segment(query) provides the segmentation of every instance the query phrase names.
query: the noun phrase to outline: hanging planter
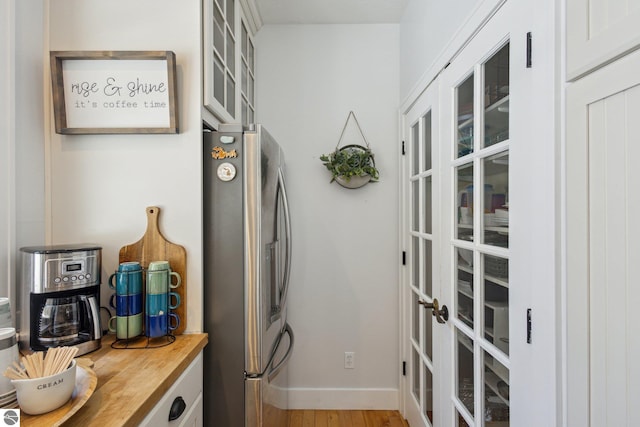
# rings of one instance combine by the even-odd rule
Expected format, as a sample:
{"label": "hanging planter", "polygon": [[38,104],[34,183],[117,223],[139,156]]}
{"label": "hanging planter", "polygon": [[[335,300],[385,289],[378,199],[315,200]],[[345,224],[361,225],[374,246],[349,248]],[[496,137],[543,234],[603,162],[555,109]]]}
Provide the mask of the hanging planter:
{"label": "hanging planter", "polygon": [[[366,139],[352,110],[351,111],[344,126],[338,143],[335,150],[331,153],[320,156],[320,159],[325,167],[332,173],[332,178],[330,182],[336,181],[341,186],[351,189],[359,188],[372,181],[377,181],[379,177],[379,173],[375,165],[374,156]],[[365,145],[352,144],[340,147],[344,133],[351,117],[354,119]]]}

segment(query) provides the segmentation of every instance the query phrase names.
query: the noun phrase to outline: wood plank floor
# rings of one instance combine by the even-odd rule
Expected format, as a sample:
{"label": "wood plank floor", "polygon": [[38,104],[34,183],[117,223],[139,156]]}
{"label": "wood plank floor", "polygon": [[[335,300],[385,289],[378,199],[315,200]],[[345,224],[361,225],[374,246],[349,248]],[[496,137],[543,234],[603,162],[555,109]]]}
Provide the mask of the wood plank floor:
{"label": "wood plank floor", "polygon": [[288,414],[288,427],[409,427],[408,423],[403,418],[398,411],[384,410],[290,410]]}

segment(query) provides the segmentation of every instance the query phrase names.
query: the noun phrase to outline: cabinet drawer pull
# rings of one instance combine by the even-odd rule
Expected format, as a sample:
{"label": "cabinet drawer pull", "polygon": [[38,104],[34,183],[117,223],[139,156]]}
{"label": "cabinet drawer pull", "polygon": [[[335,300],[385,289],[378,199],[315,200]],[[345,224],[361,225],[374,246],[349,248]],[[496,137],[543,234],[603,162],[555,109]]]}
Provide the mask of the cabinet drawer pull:
{"label": "cabinet drawer pull", "polygon": [[178,419],[182,415],[186,408],[186,404],[184,400],[181,396],[177,396],[174,400],[171,406],[169,414],[168,420],[171,421]]}

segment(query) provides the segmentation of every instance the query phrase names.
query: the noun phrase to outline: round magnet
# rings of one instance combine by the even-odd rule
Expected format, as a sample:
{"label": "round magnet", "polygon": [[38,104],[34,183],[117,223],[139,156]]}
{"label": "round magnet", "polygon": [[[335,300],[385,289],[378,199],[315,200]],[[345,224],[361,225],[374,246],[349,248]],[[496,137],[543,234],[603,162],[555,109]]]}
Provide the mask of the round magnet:
{"label": "round magnet", "polygon": [[231,181],[236,175],[236,169],[234,165],[228,162],[224,162],[219,165],[217,169],[217,175],[220,180],[225,181]]}

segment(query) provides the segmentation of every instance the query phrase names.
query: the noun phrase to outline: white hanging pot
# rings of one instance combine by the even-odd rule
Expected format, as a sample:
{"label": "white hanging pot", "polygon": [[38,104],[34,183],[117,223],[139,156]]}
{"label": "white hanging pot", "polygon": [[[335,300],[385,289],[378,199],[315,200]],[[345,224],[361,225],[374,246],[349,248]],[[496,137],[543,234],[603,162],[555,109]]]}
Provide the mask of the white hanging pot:
{"label": "white hanging pot", "polygon": [[356,189],[361,187],[367,184],[371,179],[371,175],[365,175],[363,176],[353,176],[348,179],[340,176],[336,177],[335,181],[343,187],[351,189]]}

